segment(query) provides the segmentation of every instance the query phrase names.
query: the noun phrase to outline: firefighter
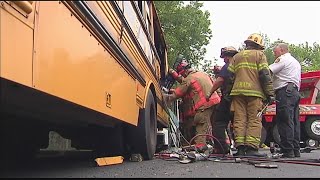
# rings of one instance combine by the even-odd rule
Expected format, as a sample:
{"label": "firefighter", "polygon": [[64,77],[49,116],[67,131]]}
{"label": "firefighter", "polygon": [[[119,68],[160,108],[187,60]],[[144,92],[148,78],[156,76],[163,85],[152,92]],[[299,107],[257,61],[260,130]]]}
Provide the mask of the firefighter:
{"label": "firefighter", "polygon": [[[257,33],[252,34],[244,41],[245,45],[245,49],[236,54],[231,60],[228,69],[231,73],[231,84],[233,84],[230,94],[232,100],[230,109],[234,112],[234,121],[233,123],[235,139],[235,145],[238,151],[235,155],[238,156],[265,156],[265,154],[260,154],[258,151],[261,135],[261,130],[262,126],[261,117],[257,116],[257,113],[261,111],[263,106],[263,100],[265,100],[269,103],[274,101],[274,92],[272,86],[272,82],[267,60],[263,51],[264,49],[264,43],[262,37]],[[226,91],[229,92],[230,88]]]}
{"label": "firefighter", "polygon": [[277,102],[276,103],[276,114],[277,118],[276,122],[280,136],[281,141],[280,146],[283,156],[289,158],[300,157],[300,132],[299,109],[299,104],[300,98],[299,91],[301,80],[301,66],[299,62],[290,54],[288,49],[288,45],[284,43],[279,43],[274,47],[273,51],[276,59],[274,63],[269,66],[270,69],[273,74],[273,85],[275,90]]}
{"label": "firefighter", "polygon": [[195,147],[199,152],[203,152],[208,149],[206,142],[206,136],[194,136],[200,134],[211,134],[211,128],[210,117],[212,113],[213,106],[220,102],[220,98],[217,93],[212,95],[209,101],[206,100],[206,95],[212,87],[213,81],[209,75],[203,72],[197,71],[192,69],[190,65],[186,59],[182,59],[182,61],[176,66],[176,71],[183,76],[183,80],[174,90],[172,94],[164,94],[164,98],[167,104],[179,98],[182,98],[183,121],[182,125],[185,130],[184,136],[185,135],[187,140],[190,141],[194,137],[194,141],[190,143],[195,143]]}
{"label": "firefighter", "polygon": [[[230,111],[231,100],[229,94],[226,93],[227,86],[230,86],[230,82],[228,81],[230,78],[230,72],[226,69],[228,68],[230,59],[232,59],[233,56],[239,52],[233,47],[231,46],[228,47],[221,48],[221,52],[220,57],[224,59],[225,64],[221,69],[217,75],[217,78],[213,85],[213,86],[206,98],[207,98],[208,101],[210,97],[213,92],[215,92],[219,87],[221,90],[221,101],[216,107],[213,120],[212,121],[212,127],[213,131],[212,132],[213,134],[217,139],[220,143],[216,142],[215,145],[215,149],[217,154],[227,154],[230,150],[230,146],[226,143],[226,139],[228,139],[226,135],[226,131],[228,130],[228,126],[230,121],[232,118]],[[220,147],[220,144],[221,144],[222,147]]]}

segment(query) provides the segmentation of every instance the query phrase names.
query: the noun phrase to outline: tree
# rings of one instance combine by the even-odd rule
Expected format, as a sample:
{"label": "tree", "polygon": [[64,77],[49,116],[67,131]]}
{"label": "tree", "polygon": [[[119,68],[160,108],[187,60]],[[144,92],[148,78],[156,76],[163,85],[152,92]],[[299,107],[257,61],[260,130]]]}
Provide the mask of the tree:
{"label": "tree", "polygon": [[201,65],[202,70],[211,76],[215,75],[214,74],[212,68],[214,64],[217,64],[218,59],[215,58],[213,61],[211,60],[204,59],[203,63]]}
{"label": "tree", "polygon": [[[171,68],[177,56],[181,54],[191,62],[195,68],[199,67],[204,59],[204,56],[206,52],[205,46],[209,44],[209,40],[210,40],[212,36],[212,32],[209,27],[211,23],[209,19],[210,13],[207,11],[203,11],[200,9],[204,4],[197,1],[192,1],[186,5],[181,1],[154,1],[164,33],[165,39],[167,43],[168,47],[168,61]],[[209,60],[206,60],[205,64],[209,64]]]}
{"label": "tree", "polygon": [[310,46],[307,41],[306,43],[297,45],[290,44],[289,47],[290,52],[300,63],[302,67],[303,72],[310,71],[320,70],[320,45],[315,42]]}

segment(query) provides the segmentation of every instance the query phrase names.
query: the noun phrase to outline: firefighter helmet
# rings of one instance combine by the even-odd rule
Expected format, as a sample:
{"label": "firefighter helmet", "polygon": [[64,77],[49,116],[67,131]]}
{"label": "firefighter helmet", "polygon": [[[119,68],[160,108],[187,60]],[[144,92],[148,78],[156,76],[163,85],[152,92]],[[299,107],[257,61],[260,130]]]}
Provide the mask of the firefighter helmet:
{"label": "firefighter helmet", "polygon": [[179,63],[176,68],[176,70],[178,74],[182,74],[185,70],[190,68],[190,65],[188,61],[184,58],[179,62]]}
{"label": "firefighter helmet", "polygon": [[226,56],[230,56],[232,57],[239,52],[232,46],[226,46],[228,47],[221,48],[221,53],[220,57],[222,58]]}
{"label": "firefighter helmet", "polygon": [[212,70],[214,71],[212,72],[216,75],[218,75],[221,70],[222,67],[217,65],[215,65]]}
{"label": "firefighter helmet", "polygon": [[262,49],[266,48],[264,46],[264,41],[261,35],[256,33],[254,33],[250,35],[244,42],[246,44],[251,42],[261,47],[261,49]]}

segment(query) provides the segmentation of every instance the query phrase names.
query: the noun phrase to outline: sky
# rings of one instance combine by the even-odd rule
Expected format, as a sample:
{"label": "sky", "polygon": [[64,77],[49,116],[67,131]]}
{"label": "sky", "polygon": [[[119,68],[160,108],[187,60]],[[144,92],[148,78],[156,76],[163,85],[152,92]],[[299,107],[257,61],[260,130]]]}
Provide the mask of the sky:
{"label": "sky", "polygon": [[218,59],[218,65],[223,65],[224,63],[220,57],[220,48],[227,46],[233,46],[236,48],[240,47],[243,42],[251,33],[261,33],[265,34],[270,38],[270,42],[273,42],[279,38],[288,43],[297,45],[305,42],[312,43],[316,42],[320,45],[320,1],[203,1],[203,9],[209,11],[211,24],[210,27],[212,31],[212,37],[209,44],[206,46],[207,52],[205,59]]}

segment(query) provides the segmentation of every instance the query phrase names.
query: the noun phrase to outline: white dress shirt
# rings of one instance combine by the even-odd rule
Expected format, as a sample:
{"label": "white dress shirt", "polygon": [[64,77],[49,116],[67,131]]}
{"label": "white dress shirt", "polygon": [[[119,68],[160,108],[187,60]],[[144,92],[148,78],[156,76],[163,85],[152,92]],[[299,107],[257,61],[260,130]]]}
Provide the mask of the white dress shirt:
{"label": "white dress shirt", "polygon": [[290,53],[286,53],[277,58],[273,64],[269,65],[269,67],[273,74],[273,86],[274,90],[275,90],[279,89],[285,86],[290,82],[294,83],[298,88],[298,90],[300,89],[301,79],[301,66],[299,62],[293,57],[292,57]]}

